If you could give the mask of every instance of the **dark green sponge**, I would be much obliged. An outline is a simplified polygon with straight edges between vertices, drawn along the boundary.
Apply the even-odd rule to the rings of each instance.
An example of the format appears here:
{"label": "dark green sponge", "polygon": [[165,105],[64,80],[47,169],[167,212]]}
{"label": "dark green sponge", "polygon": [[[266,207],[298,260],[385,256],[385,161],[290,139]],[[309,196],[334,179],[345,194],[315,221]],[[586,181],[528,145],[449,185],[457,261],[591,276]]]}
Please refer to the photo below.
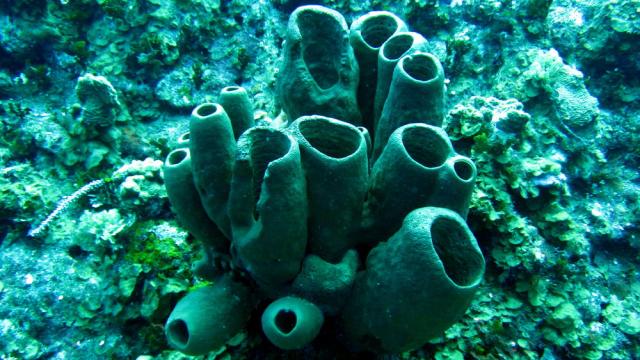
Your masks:
{"label": "dark green sponge", "polygon": [[179,301],[166,323],[165,332],[168,343],[174,348],[186,354],[193,355],[204,354],[221,346],[244,328],[250,316],[253,306],[253,299],[249,288],[243,284],[234,280],[229,276],[224,276],[213,285],[200,288],[191,292]]}
{"label": "dark green sponge", "polygon": [[357,347],[366,348],[374,351],[396,353],[418,348],[434,337],[439,336],[463,315],[483,277],[485,262],[475,238],[460,215],[451,210],[433,207],[418,208],[407,215],[400,230],[387,241],[376,246],[367,257],[366,269],[356,280],[353,291],[342,313],[342,320],[348,341]]}
{"label": "dark green sponge", "polygon": [[300,349],[309,343],[316,337],[320,330],[324,321],[324,316],[318,307],[312,303],[303,299],[295,297],[285,297],[277,300],[270,304],[265,310],[262,316],[262,325],[263,331],[269,340],[278,347],[285,350]]}

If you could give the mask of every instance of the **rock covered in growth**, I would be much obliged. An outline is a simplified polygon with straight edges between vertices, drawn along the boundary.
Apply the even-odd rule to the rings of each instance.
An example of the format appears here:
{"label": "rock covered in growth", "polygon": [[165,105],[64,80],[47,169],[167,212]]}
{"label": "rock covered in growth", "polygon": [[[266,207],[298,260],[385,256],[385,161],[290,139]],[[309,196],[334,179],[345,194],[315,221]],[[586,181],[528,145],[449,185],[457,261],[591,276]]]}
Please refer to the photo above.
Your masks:
{"label": "rock covered in growth", "polygon": [[637,92],[629,94],[627,87],[638,88],[636,75],[640,69],[640,56],[635,45],[640,39],[640,13],[638,9],[640,5],[639,0],[605,0],[597,2],[589,1],[579,1],[559,0],[552,3],[547,21],[549,25],[553,30],[550,35],[554,47],[565,57],[573,63],[579,64],[581,69],[585,70],[592,83],[592,87],[597,88],[622,76],[627,77],[626,81],[618,83],[607,93],[603,93],[598,96],[601,101],[617,100],[628,103],[638,99]]}
{"label": "rock covered in growth", "polygon": [[[164,331],[173,346],[190,354],[202,354],[228,341],[249,319],[238,315],[238,304],[244,304],[242,311],[253,312],[254,299],[269,305],[262,316],[262,329],[273,344],[283,349],[299,349],[312,342],[327,317],[332,317],[349,349],[382,352],[398,352],[413,349],[439,335],[463,315],[484,274],[484,258],[465,220],[476,175],[474,162],[456,153],[442,128],[444,100],[444,73],[438,58],[423,50],[424,38],[409,31],[395,15],[385,12],[370,13],[355,21],[350,34],[343,16],[321,6],[303,6],[294,11],[290,20],[278,88],[279,100],[289,121],[252,123],[252,109],[247,93],[234,86],[223,90],[217,104],[205,103],[194,109],[189,134],[184,135],[165,163],[165,178],[169,197],[183,225],[203,243],[206,255],[199,272],[215,282],[207,291],[212,296],[187,295],[169,319]],[[202,334],[202,323],[232,326],[211,340],[211,334]],[[366,86],[357,86],[361,74],[366,74]],[[240,290],[231,297],[225,292],[236,287]],[[381,106],[377,119],[375,103]],[[230,102],[229,92],[236,93]]]}
{"label": "rock covered in growth", "polygon": [[88,74],[79,77],[76,87],[76,94],[81,104],[82,110],[81,121],[85,127],[102,129],[110,127],[114,124],[120,106],[120,102],[116,91],[112,84],[103,76],[96,76],[92,74]]}
{"label": "rock covered in growth", "polygon": [[597,99],[591,95],[585,86],[583,74],[575,68],[566,64],[555,49],[546,51],[540,50],[529,50],[522,60],[528,65],[522,70],[510,70],[516,72],[515,86],[511,89],[507,88],[501,90],[506,96],[514,96],[519,99],[526,101],[542,95],[549,99],[554,115],[564,130],[582,135],[592,133],[597,121],[599,112]]}
{"label": "rock covered in growth", "polygon": [[106,77],[88,73],[78,78],[75,89],[79,104],[74,105],[75,110],[79,110],[77,119],[70,126],[69,132],[74,135],[75,147],[65,159],[65,163],[70,164],[83,160],[85,165],[89,169],[96,167],[104,162],[113,163],[120,150],[122,139],[122,132],[116,125],[127,120],[129,115],[125,105],[119,100],[118,92]]}

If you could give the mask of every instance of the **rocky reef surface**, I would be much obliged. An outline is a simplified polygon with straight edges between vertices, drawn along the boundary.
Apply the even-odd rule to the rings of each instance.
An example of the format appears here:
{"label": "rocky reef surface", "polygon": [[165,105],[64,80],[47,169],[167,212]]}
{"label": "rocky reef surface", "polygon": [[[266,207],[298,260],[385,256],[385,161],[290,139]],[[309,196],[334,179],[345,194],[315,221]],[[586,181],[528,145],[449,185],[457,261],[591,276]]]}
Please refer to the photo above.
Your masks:
{"label": "rocky reef surface", "polygon": [[[15,1],[0,3],[0,318],[0,358],[98,358],[178,359],[189,357],[171,348],[163,328],[173,308],[184,295],[204,292],[217,282],[194,268],[208,247],[172,213],[162,165],[173,149],[179,149],[195,106],[216,101],[222,88],[241,85],[249,96],[256,125],[280,121],[282,107],[294,120],[299,114],[283,97],[282,77],[289,17],[303,1],[127,0]],[[473,160],[476,173],[465,219],[486,261],[484,276],[461,319],[419,345],[391,356],[406,359],[630,359],[640,354],[640,230],[640,155],[640,48],[640,2],[636,0],[480,0],[326,1],[320,3],[343,14],[347,27],[372,10],[391,11],[427,40],[425,50],[441,61],[444,75],[443,129],[457,155]],[[288,350],[288,344],[272,340],[260,317],[270,301],[256,301],[254,313],[238,333],[200,358],[370,358],[380,348],[367,344],[355,355],[348,342],[334,341],[339,321],[327,316],[321,332],[303,348]],[[348,111],[324,115],[358,123],[353,104],[364,102],[357,98],[340,101]],[[252,253],[239,246],[241,275],[250,268]],[[359,116],[374,118],[381,109],[375,100]],[[334,261],[345,249],[313,249]],[[280,286],[247,271],[268,292]],[[339,263],[362,268],[365,258]],[[380,156],[374,133],[372,156]],[[217,269],[236,266],[221,260]],[[373,323],[364,332],[379,334]],[[365,82],[361,59],[359,85]]]}

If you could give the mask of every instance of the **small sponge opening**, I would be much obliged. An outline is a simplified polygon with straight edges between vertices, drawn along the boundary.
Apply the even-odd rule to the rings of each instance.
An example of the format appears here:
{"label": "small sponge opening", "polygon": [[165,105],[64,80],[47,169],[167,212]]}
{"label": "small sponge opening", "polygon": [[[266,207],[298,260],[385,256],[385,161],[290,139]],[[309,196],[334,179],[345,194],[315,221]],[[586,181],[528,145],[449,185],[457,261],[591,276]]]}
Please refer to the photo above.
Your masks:
{"label": "small sponge opening", "polygon": [[223,110],[221,105],[214,103],[205,103],[196,107],[193,111],[193,115],[199,117],[207,117],[215,114]]}
{"label": "small sponge opening", "polygon": [[277,314],[275,318],[275,323],[278,329],[285,335],[291,333],[295,328],[297,324],[297,316],[295,312],[291,310],[287,309],[281,309]]}
{"label": "small sponge opening", "polygon": [[361,139],[361,134],[354,128],[346,125],[321,119],[309,118],[308,120],[299,122],[299,128],[300,132],[313,148],[330,157],[337,158],[343,158],[353,154],[358,150]]}
{"label": "small sponge opening", "polygon": [[383,45],[385,41],[389,39],[398,29],[398,25],[395,19],[389,15],[380,15],[367,18],[362,25],[361,33],[364,40],[371,48],[378,48]]}
{"label": "small sponge opening", "polygon": [[167,160],[167,165],[171,166],[179,164],[187,158],[189,154],[187,149],[181,148],[183,149],[178,149],[173,151],[168,155]]}
{"label": "small sponge opening", "polygon": [[190,140],[190,132],[184,132],[178,139],[178,143],[182,144],[183,143],[188,143]]}
{"label": "small sponge opening", "polygon": [[409,34],[405,33],[401,33],[391,38],[383,45],[382,50],[382,54],[386,59],[391,60],[397,60],[408,51],[412,47],[414,42],[414,38]]}
{"label": "small sponge opening", "polygon": [[220,91],[223,93],[230,93],[237,92],[241,90],[241,87],[237,86],[227,86],[229,87],[225,87]]}
{"label": "small sponge opening", "polygon": [[468,181],[472,179],[474,175],[475,171],[473,164],[466,159],[457,159],[454,163],[453,167],[456,174],[460,179],[464,181]]}
{"label": "small sponge opening", "polygon": [[171,322],[168,326],[167,335],[172,342],[177,346],[182,347],[186,347],[189,341],[189,331],[186,322],[182,320],[178,319]]}
{"label": "small sponge opening", "polygon": [[438,75],[438,67],[436,62],[437,60],[432,56],[423,53],[407,57],[401,60],[400,64],[408,75],[418,81],[427,81],[435,79]]}
{"label": "small sponge opening", "polygon": [[[321,89],[328,89],[335,85],[340,79],[339,71],[342,48],[340,40],[344,30],[341,23],[328,12],[304,11],[299,13],[297,21],[302,38],[301,44],[293,44],[293,46],[300,46],[301,51],[304,62],[310,74]],[[294,47],[293,50],[294,54],[297,50]]]}

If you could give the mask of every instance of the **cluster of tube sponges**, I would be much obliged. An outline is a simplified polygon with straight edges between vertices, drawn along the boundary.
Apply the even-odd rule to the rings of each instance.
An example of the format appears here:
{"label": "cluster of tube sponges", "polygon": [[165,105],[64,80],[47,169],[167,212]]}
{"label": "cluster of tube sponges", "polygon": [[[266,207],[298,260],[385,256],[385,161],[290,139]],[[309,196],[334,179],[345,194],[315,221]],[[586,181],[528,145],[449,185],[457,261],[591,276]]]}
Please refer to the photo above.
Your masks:
{"label": "cluster of tube sponges", "polygon": [[277,84],[278,99],[285,114],[284,121],[254,122],[253,110],[246,91],[239,87],[223,88],[217,103],[200,104],[192,113],[189,133],[184,135],[165,161],[164,173],[169,199],[182,224],[202,243],[206,253],[198,268],[200,275],[213,280],[213,284],[190,292],[178,303],[166,323],[166,335],[171,346],[187,354],[202,354],[221,346],[244,328],[253,313],[262,309],[262,330],[271,343],[285,350],[306,347],[321,331],[325,317],[335,318],[337,336],[349,349],[382,352],[398,352],[417,348],[447,329],[464,313],[484,273],[484,259],[474,237],[465,222],[476,173],[473,161],[456,153],[441,126],[444,118],[444,72],[438,59],[426,51],[428,43],[421,35],[409,31],[403,21],[389,12],[371,12],[357,19],[349,29],[341,14],[320,6],[303,6],[294,11],[289,22],[282,65]]}

